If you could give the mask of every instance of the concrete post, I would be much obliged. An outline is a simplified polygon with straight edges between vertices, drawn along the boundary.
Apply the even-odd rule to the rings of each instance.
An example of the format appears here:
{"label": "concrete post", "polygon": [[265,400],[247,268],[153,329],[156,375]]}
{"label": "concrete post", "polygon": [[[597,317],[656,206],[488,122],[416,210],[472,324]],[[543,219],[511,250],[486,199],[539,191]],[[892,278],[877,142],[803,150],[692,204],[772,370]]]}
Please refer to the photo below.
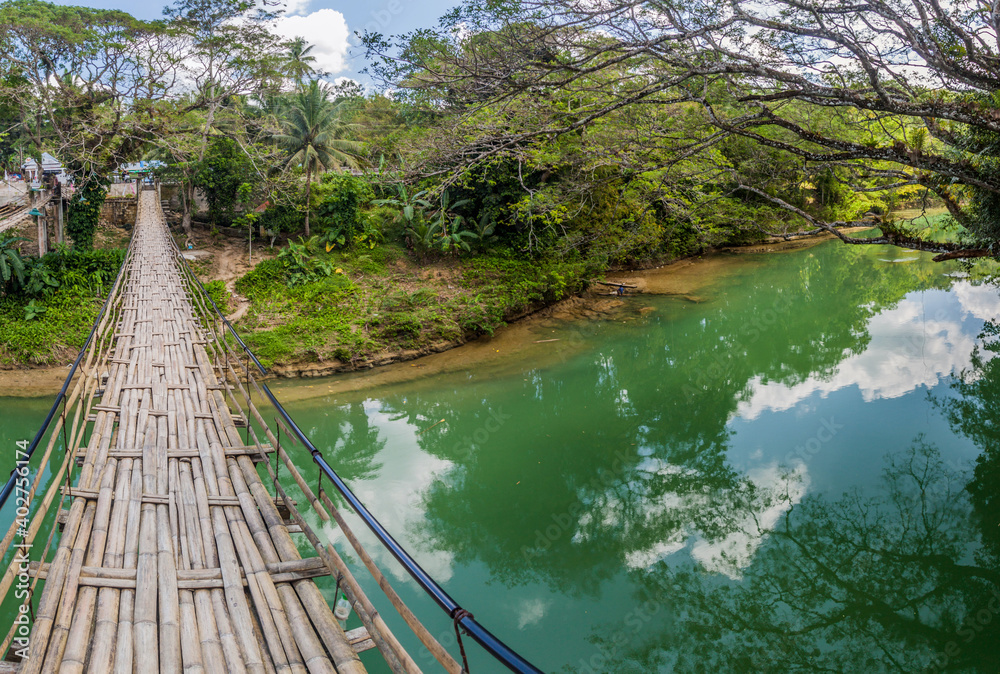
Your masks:
{"label": "concrete post", "polygon": [[60,196],[56,201],[56,240],[57,244],[65,244],[64,225],[64,199]]}
{"label": "concrete post", "polygon": [[48,252],[48,235],[46,218],[43,210],[43,215],[37,217],[38,247],[38,251],[39,258]]}

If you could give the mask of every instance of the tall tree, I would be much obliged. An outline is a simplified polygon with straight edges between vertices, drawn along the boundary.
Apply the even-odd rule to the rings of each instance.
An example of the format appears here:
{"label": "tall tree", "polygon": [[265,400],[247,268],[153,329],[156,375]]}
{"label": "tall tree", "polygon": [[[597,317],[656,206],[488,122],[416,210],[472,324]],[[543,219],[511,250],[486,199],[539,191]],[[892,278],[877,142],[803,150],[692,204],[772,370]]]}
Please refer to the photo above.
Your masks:
{"label": "tall tree", "polygon": [[315,45],[308,44],[303,37],[296,37],[285,44],[287,50],[283,57],[281,67],[286,77],[293,81],[296,89],[301,89],[304,81],[312,77],[325,75],[315,68],[316,57],[311,53]]}
{"label": "tall tree", "polygon": [[[366,35],[370,53],[387,57],[375,67],[376,73],[426,100],[428,107],[455,111],[471,142],[455,144],[454,160],[462,166],[487,162],[533,139],[586,133],[598,122],[629,109],[666,111],[646,136],[675,156],[652,156],[646,170],[683,160],[728,137],[741,136],[798,158],[813,175],[834,175],[859,193],[918,185],[938,195],[974,242],[971,247],[925,241],[887,227],[883,237],[855,239],[797,205],[747,181],[723,162],[716,167],[735,193],[750,194],[801,218],[811,227],[829,230],[848,243],[886,243],[943,253],[940,259],[992,255],[1000,239],[1000,171],[997,166],[1000,115],[994,93],[1000,89],[1000,17],[989,3],[941,3],[934,0],[876,1],[856,4],[830,0],[766,0],[759,2],[692,0],[638,4],[623,0],[595,4],[564,0],[507,0],[485,3],[469,1],[444,19],[439,32],[421,31],[390,41],[379,35]],[[705,120],[702,134],[678,139],[667,122],[693,103]],[[538,109],[556,95],[567,102],[561,114],[539,114]],[[531,123],[517,125],[484,123],[487,111],[492,119],[509,120],[511,112]]]}
{"label": "tall tree", "polygon": [[[165,8],[164,13],[172,23],[174,41],[182,46],[184,58],[176,62],[177,77],[186,83],[191,91],[183,111],[202,110],[204,115],[198,121],[197,141],[191,151],[192,161],[203,162],[212,136],[216,133],[224,108],[243,95],[279,91],[281,78],[281,42],[270,30],[270,23],[276,15],[252,0],[176,0],[174,4]],[[182,186],[185,191],[183,221],[186,233],[190,233],[190,210],[194,201],[194,185],[189,181]]]}
{"label": "tall tree", "polygon": [[44,150],[62,159],[68,168],[85,178],[93,172],[101,173],[114,168],[160,131],[163,123],[156,113],[166,98],[175,94],[174,66],[179,52],[162,23],[141,21],[122,11],[61,6],[37,0],[14,0],[0,5],[0,42],[4,56],[0,63],[0,77],[3,105],[20,110],[16,128],[23,149],[37,158]]}
{"label": "tall tree", "polygon": [[343,138],[346,126],[340,116],[340,109],[330,101],[327,90],[316,79],[295,96],[281,124],[283,130],[273,137],[274,142],[289,154],[286,166],[291,167],[302,166],[306,173],[305,206],[305,236],[310,236],[309,213],[312,174],[344,166],[357,167],[360,162],[361,143]]}

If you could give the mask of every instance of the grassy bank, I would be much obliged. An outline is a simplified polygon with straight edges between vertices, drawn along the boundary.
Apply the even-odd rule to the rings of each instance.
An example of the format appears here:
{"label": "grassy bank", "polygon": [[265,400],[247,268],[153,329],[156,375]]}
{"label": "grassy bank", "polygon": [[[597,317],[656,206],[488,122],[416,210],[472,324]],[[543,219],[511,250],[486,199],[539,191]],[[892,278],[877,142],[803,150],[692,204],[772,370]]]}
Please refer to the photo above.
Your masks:
{"label": "grassy bank", "polygon": [[417,266],[399,247],[387,245],[362,253],[319,252],[311,258],[312,274],[286,259],[267,259],[237,281],[234,290],[249,300],[249,307],[237,325],[247,342],[266,366],[320,364],[355,367],[386,362],[443,348],[493,331],[514,317],[577,292],[594,269],[583,263],[523,260],[502,249],[484,255],[443,259]]}
{"label": "grassy bank", "polygon": [[[528,260],[504,248],[495,248],[484,254],[416,260],[402,245],[387,243],[370,250],[325,252],[322,247],[298,262],[290,256],[266,258],[227,286],[217,266],[200,261],[192,264],[214,300],[226,314],[245,304],[236,326],[267,367],[305,367],[318,364],[331,369],[360,367],[441,350],[495,330],[509,320],[578,292],[599,269],[582,261]],[[110,248],[83,252],[62,249],[39,259],[26,257],[25,282],[0,296],[0,368],[62,365],[72,361],[83,344],[124,257],[124,248]],[[236,238],[215,237],[211,252],[219,258],[245,257],[245,241]]]}
{"label": "grassy bank", "polygon": [[57,365],[72,361],[83,344],[112,284],[124,257],[124,249],[118,248],[78,252],[62,248],[41,258],[26,258],[22,284],[8,282],[8,290],[0,298],[0,367],[16,367],[30,365]]}

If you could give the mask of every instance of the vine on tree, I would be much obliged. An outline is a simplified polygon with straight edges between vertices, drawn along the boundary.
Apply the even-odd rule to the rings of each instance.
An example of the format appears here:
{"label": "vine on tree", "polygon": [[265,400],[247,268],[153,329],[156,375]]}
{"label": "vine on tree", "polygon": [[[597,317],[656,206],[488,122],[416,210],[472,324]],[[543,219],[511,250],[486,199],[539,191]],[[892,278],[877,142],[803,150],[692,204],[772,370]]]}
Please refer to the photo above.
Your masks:
{"label": "vine on tree", "polygon": [[79,250],[87,250],[92,249],[94,232],[99,221],[102,206],[107,194],[106,186],[107,182],[93,175],[84,181],[82,185],[78,187],[70,201],[65,232],[73,239],[74,247]]}

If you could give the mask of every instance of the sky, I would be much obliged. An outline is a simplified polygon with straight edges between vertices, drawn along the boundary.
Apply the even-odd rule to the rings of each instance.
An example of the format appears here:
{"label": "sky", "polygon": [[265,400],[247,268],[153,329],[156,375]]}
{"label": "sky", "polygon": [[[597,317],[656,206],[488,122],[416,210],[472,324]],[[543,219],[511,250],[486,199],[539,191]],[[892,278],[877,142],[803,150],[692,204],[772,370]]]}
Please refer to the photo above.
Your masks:
{"label": "sky", "polygon": [[[285,0],[285,15],[278,21],[277,32],[289,38],[301,36],[314,45],[313,54],[317,56],[317,67],[330,73],[330,79],[351,78],[370,85],[370,79],[359,73],[366,65],[363,49],[354,33],[363,33],[365,29],[391,35],[435,26],[440,16],[459,4],[461,0],[370,0],[364,3],[353,0]],[[165,0],[134,2],[119,0],[55,0],[60,5],[78,5],[106,9],[122,9],[141,19],[161,19],[163,6],[169,3]]]}

